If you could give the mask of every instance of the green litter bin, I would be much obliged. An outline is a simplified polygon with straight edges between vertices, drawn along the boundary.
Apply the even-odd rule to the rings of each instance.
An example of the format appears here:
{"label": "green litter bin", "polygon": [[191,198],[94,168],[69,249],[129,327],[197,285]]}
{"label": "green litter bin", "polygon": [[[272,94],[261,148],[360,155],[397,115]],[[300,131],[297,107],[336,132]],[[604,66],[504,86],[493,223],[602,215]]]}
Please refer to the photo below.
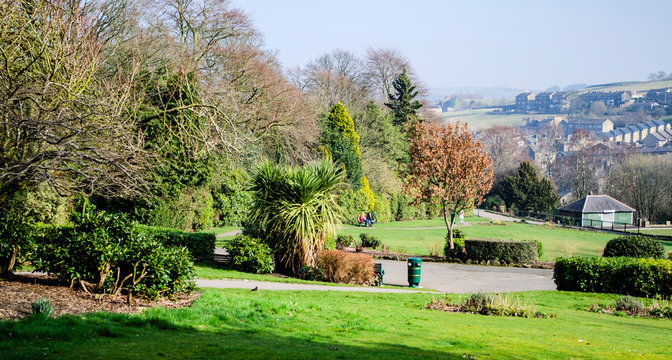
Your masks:
{"label": "green litter bin", "polygon": [[420,282],[421,264],[422,260],[419,258],[409,258],[407,263],[408,267],[408,282],[410,287],[417,288]]}

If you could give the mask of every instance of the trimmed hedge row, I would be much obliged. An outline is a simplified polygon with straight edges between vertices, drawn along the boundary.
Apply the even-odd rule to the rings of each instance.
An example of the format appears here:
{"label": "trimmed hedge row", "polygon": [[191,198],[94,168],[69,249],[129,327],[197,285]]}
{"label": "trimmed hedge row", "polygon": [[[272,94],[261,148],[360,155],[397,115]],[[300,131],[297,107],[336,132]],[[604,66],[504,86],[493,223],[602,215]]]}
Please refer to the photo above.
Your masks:
{"label": "trimmed hedge row", "polygon": [[575,257],[569,258],[561,257],[556,260],[553,278],[559,290],[606,293],[613,293],[643,297],[653,297],[659,295],[665,297],[672,295],[672,260],[645,258],[611,257],[596,258],[592,257]]}
{"label": "trimmed hedge row", "polygon": [[465,239],[464,244],[468,259],[479,261],[500,260],[521,264],[528,264],[538,259],[538,246],[536,242],[532,241],[518,241],[487,239]]}
{"label": "trimmed hedge row", "polygon": [[138,227],[147,232],[167,246],[186,247],[194,260],[211,260],[214,253],[216,237],[214,233],[204,232],[186,232],[178,230],[166,228],[161,228],[139,225]]}

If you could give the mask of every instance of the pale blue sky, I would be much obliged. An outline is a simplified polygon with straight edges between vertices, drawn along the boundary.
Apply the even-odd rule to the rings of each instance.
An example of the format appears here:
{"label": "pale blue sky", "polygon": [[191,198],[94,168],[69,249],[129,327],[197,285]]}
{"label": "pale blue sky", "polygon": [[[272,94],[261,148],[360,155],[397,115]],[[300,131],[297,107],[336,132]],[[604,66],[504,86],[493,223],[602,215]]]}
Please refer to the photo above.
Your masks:
{"label": "pale blue sky", "polygon": [[563,87],[575,83],[593,84],[618,81],[645,80],[649,73],[660,70],[672,73],[672,0],[603,1],[521,0],[502,1],[378,0],[341,0],[337,1],[301,0],[231,0],[232,5],[247,13],[255,26],[264,35],[266,48],[278,51],[278,58],[285,67],[305,65],[308,61],[338,48],[362,55],[367,47],[396,48],[407,57],[423,82],[430,87],[483,86],[501,86],[521,88],[542,89],[555,85]]}

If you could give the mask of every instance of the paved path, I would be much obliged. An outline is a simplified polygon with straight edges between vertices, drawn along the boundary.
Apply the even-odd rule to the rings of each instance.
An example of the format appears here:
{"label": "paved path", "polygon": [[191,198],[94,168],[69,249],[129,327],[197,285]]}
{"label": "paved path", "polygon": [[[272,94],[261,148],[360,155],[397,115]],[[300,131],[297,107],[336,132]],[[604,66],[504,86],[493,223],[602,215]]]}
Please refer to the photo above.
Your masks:
{"label": "paved path", "polygon": [[[450,293],[501,292],[538,290],[555,290],[555,285],[552,279],[552,270],[485,266],[451,264],[445,263],[422,263],[420,287]],[[407,290],[372,287],[348,287],[302,284],[280,283],[240,280],[207,280],[199,279],[196,284],[201,287],[230,288],[256,288],[268,290],[311,290],[334,291],[387,292],[406,292]],[[382,264],[385,272],[384,283],[390,285],[407,286],[407,265],[406,261],[376,260]]]}
{"label": "paved path", "polygon": [[[475,210],[475,214],[481,217],[489,219],[495,221],[502,221],[511,222],[520,221],[520,219],[513,217],[491,212],[481,209]],[[543,222],[526,219],[527,223],[539,225],[543,225]]]}

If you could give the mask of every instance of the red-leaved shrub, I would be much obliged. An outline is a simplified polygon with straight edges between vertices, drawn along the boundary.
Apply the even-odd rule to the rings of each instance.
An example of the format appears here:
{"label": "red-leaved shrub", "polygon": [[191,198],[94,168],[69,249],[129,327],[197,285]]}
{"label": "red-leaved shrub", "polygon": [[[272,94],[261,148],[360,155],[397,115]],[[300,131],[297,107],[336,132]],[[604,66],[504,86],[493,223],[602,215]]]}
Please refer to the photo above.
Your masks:
{"label": "red-leaved shrub", "polygon": [[324,250],[319,255],[317,261],[317,266],[322,270],[325,280],[336,283],[353,283],[362,285],[370,283],[374,275],[373,270],[373,258],[369,255],[361,253],[351,253],[339,250]]}

